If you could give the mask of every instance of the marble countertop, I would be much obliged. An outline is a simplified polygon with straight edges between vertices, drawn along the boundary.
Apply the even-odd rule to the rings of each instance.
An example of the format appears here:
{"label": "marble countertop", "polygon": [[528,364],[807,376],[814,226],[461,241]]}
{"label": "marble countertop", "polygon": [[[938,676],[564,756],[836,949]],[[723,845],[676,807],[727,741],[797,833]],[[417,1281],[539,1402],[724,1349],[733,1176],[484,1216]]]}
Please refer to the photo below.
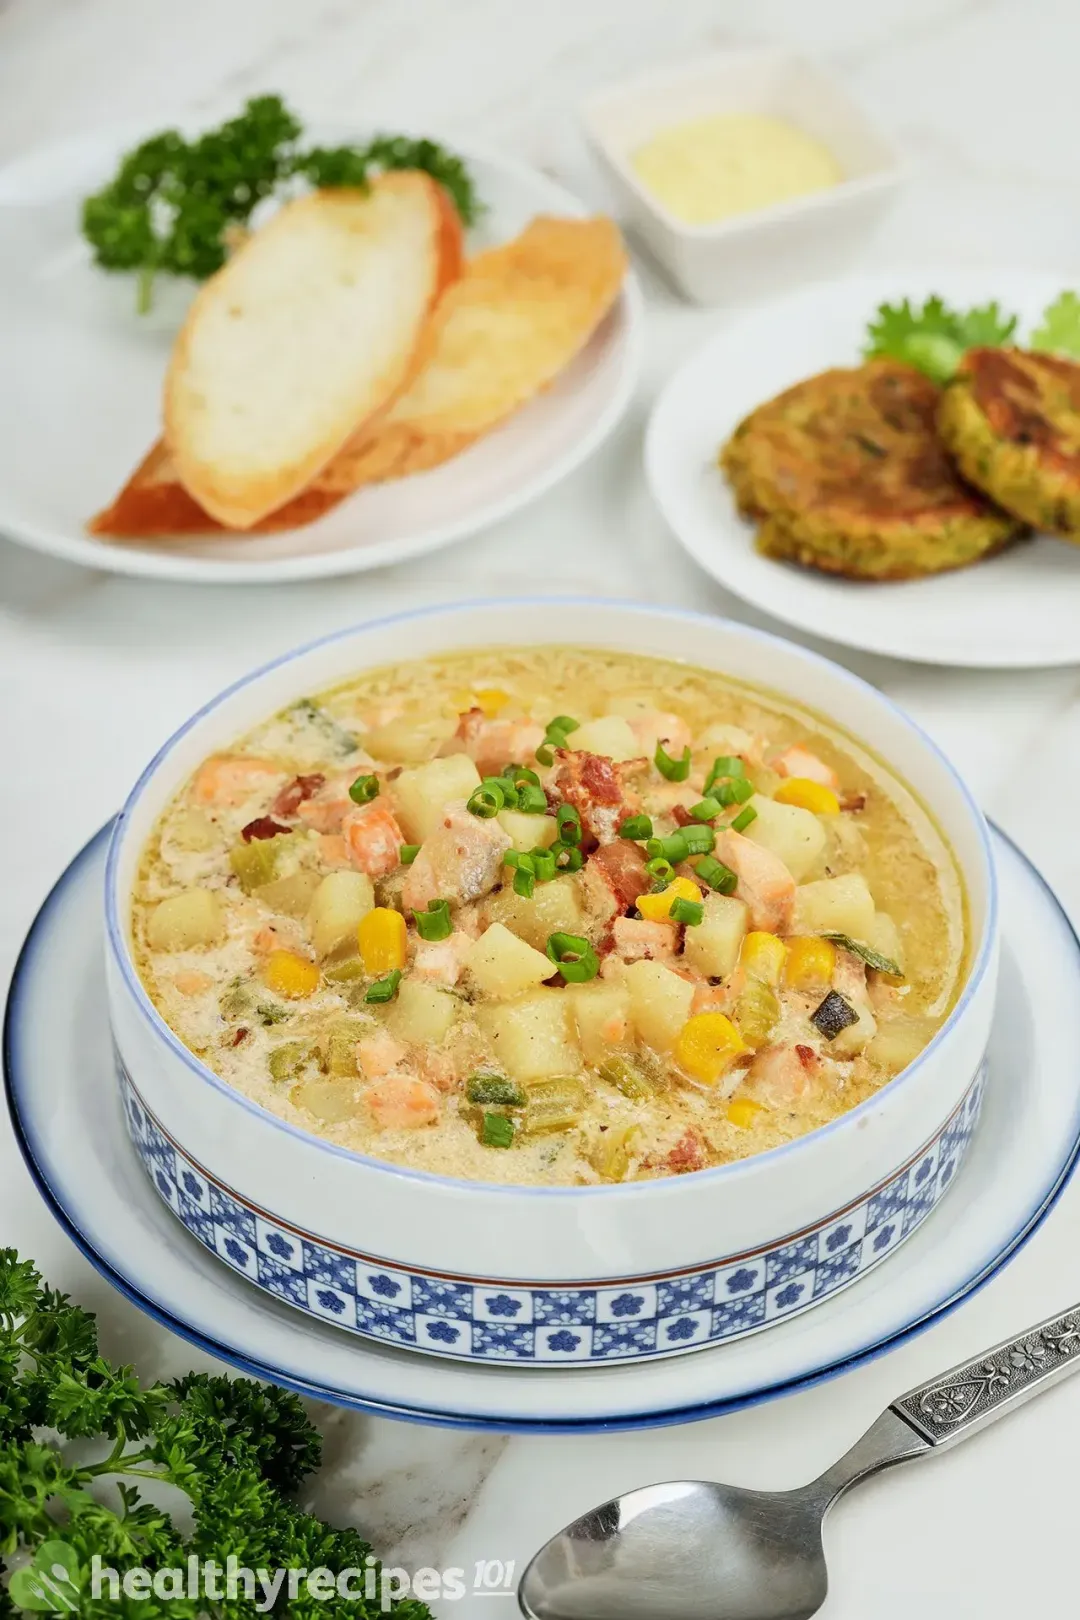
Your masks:
{"label": "marble countertop", "polygon": [[[838,71],[916,166],[915,178],[860,264],[1023,264],[1078,275],[1080,217],[1071,205],[1078,120],[1075,86],[1080,10],[1062,0],[814,0],[679,0],[554,0],[532,7],[494,0],[95,0],[0,0],[0,162],[39,143],[131,118],[156,128],[174,110],[217,116],[257,89],[281,90],[308,117],[415,122],[497,143],[604,205],[604,188],[579,136],[574,107],[590,88],[642,67],[727,44],[767,39],[813,52]],[[640,469],[641,429],[660,382],[722,317],[685,306],[645,268],[649,304],[646,367],[629,420],[592,463],[512,523],[406,569],[286,588],[180,588],[96,575],[0,543],[0,739],[8,765],[0,816],[7,866],[0,910],[0,983],[45,891],[75,851],[112,812],[151,751],[198,702],[274,651],[362,617],[424,602],[533,589],[557,551],[566,590],[648,598],[661,578],[668,600],[763,623],[697,572],[669,538],[645,491]],[[391,1563],[471,1567],[477,1559],[523,1560],[560,1523],[614,1491],[665,1477],[715,1477],[765,1487],[795,1485],[840,1454],[894,1394],[1080,1296],[1072,1235],[1080,1209],[1077,1185],[1018,1259],[967,1306],[896,1353],[821,1388],[721,1419],[656,1433],[505,1438],[405,1426],[322,1408],[329,1445],[319,1504],[360,1524]],[[1071,1591],[1075,1534],[1066,1460],[1080,1434],[1080,1383],[1069,1384],[968,1447],[869,1485],[838,1510],[827,1537],[834,1582],[826,1613],[840,1619],[1034,1612]],[[1031,854],[1080,919],[1075,807],[1080,796],[1080,632],[1076,669],[1018,674],[946,671],[839,653],[841,659],[904,705],[952,755],[989,812]],[[48,1276],[101,1314],[105,1347],[151,1373],[199,1359],[111,1292],[60,1233],[30,1185],[6,1123],[0,1124],[0,1240],[35,1256]],[[443,1605],[444,1615],[469,1615],[476,1599]]]}

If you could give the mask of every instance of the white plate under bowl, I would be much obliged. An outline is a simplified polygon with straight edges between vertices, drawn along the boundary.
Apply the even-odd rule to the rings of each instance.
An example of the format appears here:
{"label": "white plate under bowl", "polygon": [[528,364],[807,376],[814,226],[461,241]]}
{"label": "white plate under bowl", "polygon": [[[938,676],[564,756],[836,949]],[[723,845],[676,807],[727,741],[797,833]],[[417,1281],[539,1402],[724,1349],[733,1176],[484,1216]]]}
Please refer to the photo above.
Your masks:
{"label": "white plate under bowl", "polygon": [[984,563],[919,581],[871,583],[845,581],[762,556],[753,547],[753,526],[742,518],[716,461],[719,448],[748,413],[786,388],[827,368],[858,365],[868,322],[882,301],[923,301],[935,292],[961,308],[994,300],[1020,316],[1018,342],[1031,335],[1045,306],[1076,279],[1034,272],[952,268],[936,273],[918,269],[818,284],[763,306],[722,328],[671,377],[651,415],[644,460],[652,494],[679,541],[704,570],[745,601],[781,622],[833,642],[903,659],[957,666],[1017,668],[1080,664],[1080,546],[1045,536],[1027,541]]}
{"label": "white plate under bowl", "polygon": [[[362,490],[313,525],[264,536],[224,535],[148,542],[111,542],[85,533],[85,521],[112,499],[158,435],[162,381],[176,329],[194,289],[187,283],[166,284],[150,316],[135,314],[133,280],[95,270],[78,230],[79,201],[111,175],[120,156],[148,132],[132,129],[53,145],[0,167],[0,520],[0,533],[39,550],[101,570],[189,582],[259,583],[356,573],[434,551],[500,521],[547,491],[589,457],[611,433],[632,397],[639,364],[643,301],[638,281],[630,270],[618,302],[580,355],[551,386],[498,429],[446,464],[426,473]],[[468,164],[487,212],[469,240],[469,251],[512,238],[538,213],[581,216],[590,212],[581,201],[544,175],[491,152],[448,139]],[[373,132],[354,128],[309,131],[311,140],[364,141]]]}
{"label": "white plate under bowl", "polygon": [[584,1369],[527,1370],[441,1361],[357,1339],[278,1304],[207,1253],[157,1197],[130,1144],[122,1117],[104,1001],[102,890],[107,828],[77,857],[43,906],[16,967],[5,1026],[4,1061],[9,1108],[20,1144],[38,1186],[59,1221],[100,1271],[135,1303],[181,1335],[244,1371],[333,1402],[401,1418],[467,1427],[548,1431],[645,1427],[708,1417],[830,1377],[884,1351],[942,1316],[999,1270],[1041,1222],[1071,1174],[1080,1144],[1080,943],[1045,882],[1009,842],[995,836],[1003,916],[1002,976],[981,1123],[947,1200],[889,1260],[838,1297],[764,1333],[673,1361]]}

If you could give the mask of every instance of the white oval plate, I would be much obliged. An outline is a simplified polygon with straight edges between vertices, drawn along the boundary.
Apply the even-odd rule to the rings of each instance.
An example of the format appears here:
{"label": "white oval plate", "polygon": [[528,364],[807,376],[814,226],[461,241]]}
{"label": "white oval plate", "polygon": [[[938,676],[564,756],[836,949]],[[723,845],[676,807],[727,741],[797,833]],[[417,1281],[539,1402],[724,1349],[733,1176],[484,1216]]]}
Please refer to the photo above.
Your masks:
{"label": "white oval plate", "polygon": [[726,588],[773,618],[828,641],[898,658],[956,666],[1018,668],[1080,664],[1080,546],[1043,536],[1023,543],[984,563],[924,580],[875,584],[846,581],[761,556],[753,547],[753,526],[741,518],[715,459],[719,448],[747,413],[794,383],[828,368],[858,364],[867,323],[881,302],[939,294],[960,307],[996,300],[1020,316],[1020,341],[1034,329],[1045,306],[1074,279],[1033,272],[950,269],[931,273],[919,270],[819,284],[756,310],[718,331],[668,382],[652,414],[646,439],[645,466],[653,496],[677,537],[696,562]]}
{"label": "white oval plate", "polygon": [[[632,270],[613,310],[581,353],[554,384],[498,429],[441,468],[360,491],[314,525],[267,536],[226,535],[168,541],[110,542],[85,533],[86,520],[113,498],[158,435],[162,381],[174,334],[193,289],[183,282],[164,286],[150,316],[135,315],[133,281],[96,270],[78,233],[79,200],[111,174],[119,155],[148,133],[140,128],[51,146],[0,167],[0,520],[0,533],[39,550],[101,570],[188,582],[245,583],[288,581],[358,572],[431,552],[498,522],[544,493],[589,457],[611,433],[632,398],[639,362],[643,299]],[[470,251],[513,237],[538,213],[580,216],[590,212],[581,201],[542,174],[462,142],[447,141],[469,164],[487,211],[470,240]],[[363,140],[364,130],[309,130],[320,141]]]}
{"label": "white oval plate", "polygon": [[980,1127],[947,1198],[891,1259],[835,1299],[751,1338],[667,1361],[603,1368],[541,1371],[454,1363],[366,1342],[279,1305],[209,1254],[189,1235],[153,1190],[125,1134],[105,1010],[101,902],[106,832],[77,857],[42,908],[20,957],[9,1001],[3,1049],[8,1103],[26,1161],[54,1215],[108,1280],[163,1324],[243,1371],[333,1402],[418,1421],[507,1430],[638,1428],[698,1419],[789,1392],[880,1354],[936,1320],[989,1279],[1017,1251],[1050,1209],[1074,1168],[1080,1136],[1080,946],[1056,899],[1026,860],[1000,836],[994,838],[1001,882],[1004,945],[1001,988]]}

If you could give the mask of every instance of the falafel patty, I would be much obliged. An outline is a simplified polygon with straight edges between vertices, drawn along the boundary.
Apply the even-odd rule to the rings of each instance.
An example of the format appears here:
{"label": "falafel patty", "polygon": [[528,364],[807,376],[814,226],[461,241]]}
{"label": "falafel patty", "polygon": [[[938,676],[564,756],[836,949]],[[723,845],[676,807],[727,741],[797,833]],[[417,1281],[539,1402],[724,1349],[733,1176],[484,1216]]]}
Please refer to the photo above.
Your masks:
{"label": "falafel patty", "polygon": [[1037,528],[1080,542],[1080,365],[1059,356],[1017,349],[977,348],[966,352],[954,380],[944,391],[938,411],[938,430],[965,477],[1016,517]]}
{"label": "falafel patty", "polygon": [[761,553],[850,578],[885,580],[913,578],[967,565],[1004,547],[1020,530],[1019,524],[960,479],[935,429],[940,390],[918,370],[884,357],[854,368],[828,370],[793,387],[747,416],[720,452],[719,462],[732,486],[742,513],[759,523],[756,545]]}

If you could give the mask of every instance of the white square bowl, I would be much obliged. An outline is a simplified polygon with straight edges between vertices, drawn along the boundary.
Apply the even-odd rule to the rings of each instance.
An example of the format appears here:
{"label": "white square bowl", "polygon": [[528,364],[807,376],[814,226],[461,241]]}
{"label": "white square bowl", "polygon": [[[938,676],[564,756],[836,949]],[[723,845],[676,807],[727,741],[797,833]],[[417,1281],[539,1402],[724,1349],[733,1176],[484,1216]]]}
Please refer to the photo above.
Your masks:
{"label": "white square bowl", "polygon": [[[582,108],[583,124],[618,194],[620,210],[685,295],[702,305],[757,295],[795,281],[835,274],[883,216],[906,172],[896,153],[843,88],[814,63],[780,49],[756,48],[721,52],[691,63],[625,81],[591,97]],[[632,154],[661,129],[700,117],[729,113],[752,113],[784,119],[822,142],[836,157],[844,177],[831,188],[712,224],[690,225],[678,219],[640,182],[631,165]]]}

